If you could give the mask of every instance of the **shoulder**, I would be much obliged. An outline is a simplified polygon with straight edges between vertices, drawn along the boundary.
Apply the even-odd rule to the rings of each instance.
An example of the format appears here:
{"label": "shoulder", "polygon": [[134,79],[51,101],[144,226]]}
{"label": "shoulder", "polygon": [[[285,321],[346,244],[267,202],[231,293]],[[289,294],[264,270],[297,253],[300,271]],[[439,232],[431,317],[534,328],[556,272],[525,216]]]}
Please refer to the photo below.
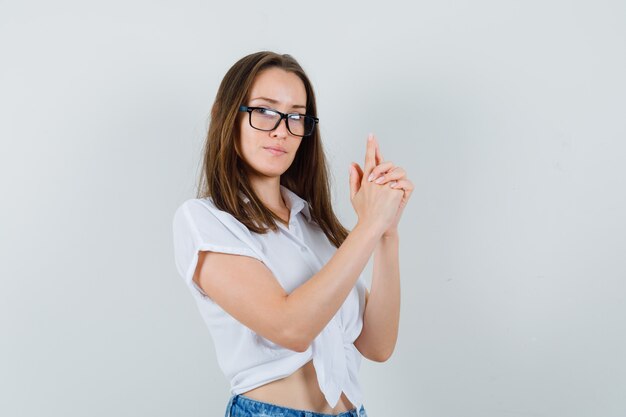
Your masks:
{"label": "shoulder", "polygon": [[177,211],[184,208],[199,209],[217,209],[210,196],[203,198],[190,198],[181,203],[178,207]]}
{"label": "shoulder", "polygon": [[184,225],[202,233],[205,232],[222,233],[228,231],[232,233],[238,234],[247,232],[247,228],[231,214],[227,212],[217,208],[210,197],[204,198],[193,198],[186,200],[178,206],[173,217],[174,227]]}
{"label": "shoulder", "polygon": [[211,216],[210,202],[208,205],[206,199],[201,199],[193,198],[183,201],[176,209],[173,216],[173,221],[175,226],[177,225],[190,223],[194,224],[199,218]]}
{"label": "shoulder", "polygon": [[174,214],[174,218],[185,216],[191,217],[192,219],[208,217],[215,217],[219,219],[223,222],[228,221],[238,221],[229,213],[218,208],[217,208],[210,197],[204,198],[190,198],[179,205]]}

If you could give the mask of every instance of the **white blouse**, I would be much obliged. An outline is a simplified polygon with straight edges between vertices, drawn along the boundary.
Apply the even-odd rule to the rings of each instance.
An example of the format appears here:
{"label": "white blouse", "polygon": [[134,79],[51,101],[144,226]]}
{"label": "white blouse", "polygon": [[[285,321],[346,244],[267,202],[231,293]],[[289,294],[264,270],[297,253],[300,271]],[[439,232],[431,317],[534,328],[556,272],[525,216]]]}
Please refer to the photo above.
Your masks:
{"label": "white blouse", "polygon": [[231,394],[240,394],[272,381],[287,377],[312,359],[320,388],[330,406],[335,407],[343,391],[359,412],[362,404],[362,393],[358,378],[361,356],[353,343],[361,332],[365,302],[366,284],[362,273],[339,310],[305,352],[297,352],[283,347],[257,334],[227,313],[198,287],[193,280],[199,251],[211,251],[248,256],[258,259],[266,265],[286,292],[290,293],[304,283],[324,266],[337,250],[310,215],[308,203],[286,187],[280,185],[281,193],[290,211],[289,228],[278,222],[279,231],[262,234],[252,232],[230,214],[216,208],[210,198],[186,200],[176,211],[173,218],[174,253],[177,270],[190,290],[213,339],[219,366],[230,382]]}

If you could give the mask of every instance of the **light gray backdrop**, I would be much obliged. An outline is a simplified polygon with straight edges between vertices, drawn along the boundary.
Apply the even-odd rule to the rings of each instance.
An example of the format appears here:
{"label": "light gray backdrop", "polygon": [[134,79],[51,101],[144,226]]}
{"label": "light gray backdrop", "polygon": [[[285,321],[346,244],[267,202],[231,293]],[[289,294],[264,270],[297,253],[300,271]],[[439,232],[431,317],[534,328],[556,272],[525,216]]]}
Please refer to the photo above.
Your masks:
{"label": "light gray backdrop", "polygon": [[410,2],[210,2],[206,1],[0,2],[0,222],[0,416],[222,416],[228,399],[228,384],[217,365],[210,336],[174,264],[171,231],[172,212],[184,200],[194,196],[200,156],[212,101],[224,72],[241,56],[264,49],[291,54],[302,63],[316,87],[323,139],[332,169],[335,208],[348,228],[357,220],[349,203],[348,164],[363,161],[367,132],[377,133],[384,157],[405,168],[416,187],[401,224],[402,317],[398,348],[387,363],[363,362],[361,375],[369,416],[481,417],[626,416],[626,220],[626,144],[626,7],[624,1],[478,1]]}

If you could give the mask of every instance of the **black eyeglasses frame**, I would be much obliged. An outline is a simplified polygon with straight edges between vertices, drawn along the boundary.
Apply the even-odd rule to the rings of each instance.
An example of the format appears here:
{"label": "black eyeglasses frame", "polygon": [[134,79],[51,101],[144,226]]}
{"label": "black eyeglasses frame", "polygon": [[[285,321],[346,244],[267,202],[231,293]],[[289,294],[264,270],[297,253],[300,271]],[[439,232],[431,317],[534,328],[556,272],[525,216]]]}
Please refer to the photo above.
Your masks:
{"label": "black eyeglasses frame", "polygon": [[[249,123],[252,128],[262,131],[271,131],[275,130],[284,118],[286,121],[287,129],[292,135],[300,137],[304,137],[312,135],[315,130],[315,125],[319,123],[319,118],[309,115],[298,113],[283,113],[275,109],[270,108],[266,107],[257,107],[241,105],[238,110],[244,112],[249,112]],[[261,109],[273,111],[281,116],[277,121],[276,125],[270,129],[261,129],[253,126],[251,121],[252,111],[257,109]],[[313,125],[310,133],[303,135],[299,135],[292,132],[289,126],[289,115],[295,115],[307,117],[313,119]]]}

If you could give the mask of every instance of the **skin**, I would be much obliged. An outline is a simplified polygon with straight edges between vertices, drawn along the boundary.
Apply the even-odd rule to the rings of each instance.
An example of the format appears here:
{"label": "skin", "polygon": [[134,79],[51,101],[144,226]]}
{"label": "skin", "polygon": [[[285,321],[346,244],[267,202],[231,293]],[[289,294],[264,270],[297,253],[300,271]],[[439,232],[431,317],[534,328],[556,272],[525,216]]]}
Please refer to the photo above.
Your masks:
{"label": "skin", "polygon": [[[360,219],[336,253],[323,268],[291,294],[287,294],[264,264],[250,257],[204,251],[200,253],[194,281],[219,305],[236,319],[260,335],[295,351],[303,352],[341,306],[373,253],[374,263],[371,294],[367,293],[363,329],[353,345],[368,359],[379,362],[386,361],[392,354],[397,338],[399,320],[400,294],[397,225],[413,187],[402,169],[388,162],[383,163],[377,142],[373,136],[368,139],[364,169],[354,162],[350,169],[351,200]],[[271,132],[256,130],[248,124],[247,114],[242,113],[240,119],[242,156],[247,165],[251,184],[265,205],[288,223],[289,209],[280,195],[280,177],[292,163],[303,138],[291,135],[283,121]],[[246,397],[282,406],[328,414],[336,414],[355,408],[343,393],[334,409],[327,403],[319,387],[314,365],[310,361],[288,376],[243,393]],[[296,75],[277,68],[269,68],[258,74],[251,88],[247,105],[271,107],[282,112],[304,112],[304,108],[294,107],[306,104],[306,93],[303,83]],[[286,149],[287,153],[277,156],[263,148],[277,145]],[[366,180],[371,173],[376,177],[384,174],[384,180],[379,184]],[[257,97],[271,98],[272,103]]]}
{"label": "skin", "polygon": [[[287,170],[295,158],[296,153],[302,141],[306,139],[291,134],[287,129],[286,120],[282,120],[278,127],[274,130],[269,132],[255,129],[250,126],[247,113],[241,113],[239,119],[241,136],[240,141],[242,155],[243,159],[249,167],[247,172],[252,186],[259,197],[268,208],[277,214],[288,223],[290,211],[282,198],[280,191],[280,175]],[[260,72],[251,86],[247,105],[272,108],[285,113],[297,112],[304,113],[306,108],[306,91],[303,83],[297,75],[274,67]],[[265,146],[279,146],[285,148],[287,153],[280,155],[274,155],[266,150]],[[260,97],[272,99],[276,102],[269,101]]]}

